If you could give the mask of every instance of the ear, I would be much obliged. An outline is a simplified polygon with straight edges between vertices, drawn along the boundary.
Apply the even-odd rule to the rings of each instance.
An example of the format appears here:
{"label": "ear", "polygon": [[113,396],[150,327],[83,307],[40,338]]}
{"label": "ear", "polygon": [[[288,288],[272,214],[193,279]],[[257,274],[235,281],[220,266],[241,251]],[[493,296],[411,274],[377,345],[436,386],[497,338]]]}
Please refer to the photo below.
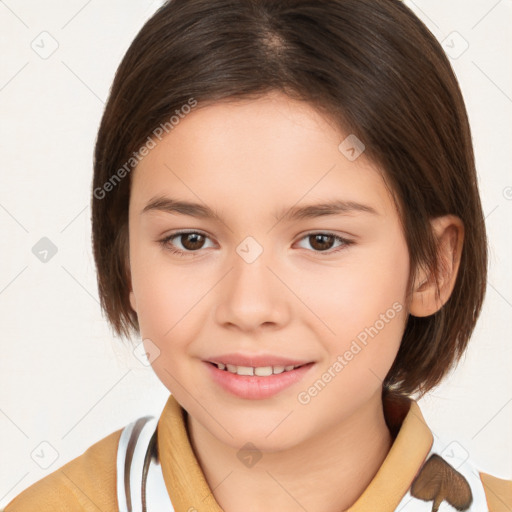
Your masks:
{"label": "ear", "polygon": [[435,275],[427,270],[423,269],[417,274],[413,287],[412,296],[409,308],[410,315],[420,317],[428,316],[437,312],[448,300],[454,288],[461,258],[464,235],[464,225],[459,217],[451,215],[434,218],[431,222],[432,228],[437,240],[438,264]]}
{"label": "ear", "polygon": [[137,313],[136,303],[135,296],[133,290],[130,290],[129,296],[130,304],[133,310]]}
{"label": "ear", "polygon": [[133,291],[132,281],[131,274],[131,268],[130,263],[129,254],[126,254],[124,262],[124,268],[126,269],[126,273],[128,285],[129,293],[129,298],[130,304],[132,308],[137,313],[135,295]]}
{"label": "ear", "polygon": [[126,243],[125,248],[124,266],[126,273],[126,277],[128,284],[129,294],[129,298],[130,304],[133,310],[137,313],[135,295],[133,291],[130,260],[129,253],[129,247]]}
{"label": "ear", "polygon": [[128,276],[129,298],[130,304],[134,312],[137,313],[137,309],[135,295],[133,289],[131,276],[131,272],[129,260],[127,257],[125,269],[126,268]]}

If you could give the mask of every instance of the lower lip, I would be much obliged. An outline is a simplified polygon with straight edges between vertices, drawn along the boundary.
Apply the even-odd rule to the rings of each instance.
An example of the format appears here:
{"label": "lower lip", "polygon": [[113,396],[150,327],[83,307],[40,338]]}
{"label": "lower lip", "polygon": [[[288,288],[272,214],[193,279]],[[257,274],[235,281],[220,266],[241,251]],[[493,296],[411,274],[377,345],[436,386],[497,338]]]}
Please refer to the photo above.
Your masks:
{"label": "lower lip", "polygon": [[243,376],[232,373],[226,370],[221,370],[215,365],[209,362],[205,362],[214,381],[218,383],[223,389],[239,397],[247,399],[264,399],[275,395],[286,388],[300,381],[312,367],[314,363],[307,364],[293,370],[262,377],[254,376]]}

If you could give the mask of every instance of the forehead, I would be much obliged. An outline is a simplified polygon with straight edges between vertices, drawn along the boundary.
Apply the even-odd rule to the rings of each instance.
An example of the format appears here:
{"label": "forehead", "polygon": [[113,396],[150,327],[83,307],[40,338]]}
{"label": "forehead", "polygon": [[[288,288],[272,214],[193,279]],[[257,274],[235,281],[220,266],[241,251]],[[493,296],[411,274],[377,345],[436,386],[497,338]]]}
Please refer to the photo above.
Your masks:
{"label": "forehead", "polygon": [[180,120],[144,158],[133,172],[130,206],[141,211],[151,199],[168,195],[172,197],[204,204],[226,214],[249,219],[258,212],[273,218],[287,206],[316,203],[320,201],[341,200],[368,205],[382,214],[392,213],[394,207],[380,171],[362,154],[352,162],[338,147],[349,134],[342,133],[309,104],[291,99],[284,95],[276,93],[259,99],[217,103],[194,109]]}

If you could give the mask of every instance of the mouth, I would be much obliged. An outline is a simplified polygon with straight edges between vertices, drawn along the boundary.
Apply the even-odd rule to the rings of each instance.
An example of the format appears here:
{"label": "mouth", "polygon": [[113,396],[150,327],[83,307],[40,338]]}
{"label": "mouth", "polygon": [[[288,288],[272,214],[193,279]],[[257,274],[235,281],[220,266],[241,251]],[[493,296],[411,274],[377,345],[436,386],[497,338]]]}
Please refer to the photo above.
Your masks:
{"label": "mouth", "polygon": [[258,400],[270,398],[291,387],[298,384],[302,380],[311,372],[315,362],[284,366],[280,365],[259,367],[239,366],[209,361],[203,361],[212,380],[226,392],[244,399]]}
{"label": "mouth", "polygon": [[226,364],[209,361],[206,361],[211,365],[222,371],[228,372],[242,376],[251,376],[266,377],[292,371],[302,367],[312,365],[313,362],[295,365],[276,365],[260,366],[256,367],[252,366],[241,366],[230,364]]}

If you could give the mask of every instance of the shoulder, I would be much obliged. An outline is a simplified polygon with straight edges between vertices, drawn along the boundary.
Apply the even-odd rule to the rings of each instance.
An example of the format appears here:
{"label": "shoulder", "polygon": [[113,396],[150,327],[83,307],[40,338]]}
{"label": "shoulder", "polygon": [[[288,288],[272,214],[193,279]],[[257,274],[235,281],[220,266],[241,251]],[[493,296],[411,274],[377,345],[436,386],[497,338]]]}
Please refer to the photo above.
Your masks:
{"label": "shoulder", "polygon": [[512,480],[503,479],[495,477],[481,471],[479,474],[485,493],[490,512],[508,512],[512,511]]}
{"label": "shoulder", "polygon": [[36,510],[40,512],[53,512],[94,511],[101,510],[105,512],[117,511],[116,484],[116,460],[119,441],[123,429],[119,429],[92,445],[82,454],[47,476],[36,482],[22,492],[5,507],[4,512],[27,512]]}
{"label": "shoulder", "polygon": [[455,441],[446,444],[436,436],[430,451],[415,476],[409,490],[397,510],[404,512],[421,512],[457,510],[468,512],[512,512],[512,481],[492,476],[482,471],[478,463],[472,459],[462,445]]}

